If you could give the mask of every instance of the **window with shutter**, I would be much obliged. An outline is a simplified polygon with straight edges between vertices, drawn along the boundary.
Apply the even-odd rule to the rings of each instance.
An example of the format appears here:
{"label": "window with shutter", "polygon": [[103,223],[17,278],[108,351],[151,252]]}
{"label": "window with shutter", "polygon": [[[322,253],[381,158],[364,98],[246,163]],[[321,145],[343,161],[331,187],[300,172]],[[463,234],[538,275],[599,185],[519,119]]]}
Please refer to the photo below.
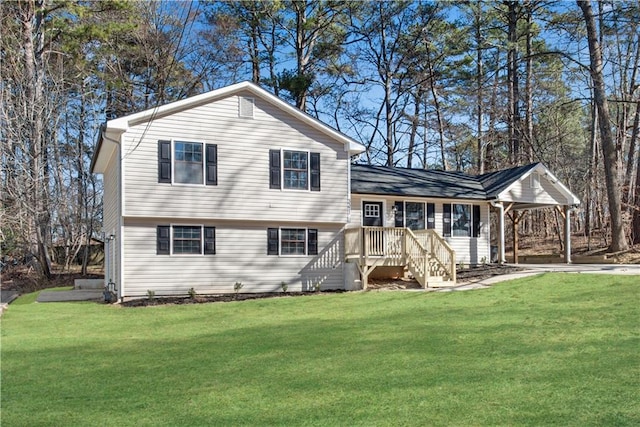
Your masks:
{"label": "window with shutter", "polygon": [[215,227],[203,227],[202,225],[190,226],[175,225],[167,226],[157,226],[157,255],[177,255],[182,254],[203,255],[216,255],[215,238]]}
{"label": "window with shutter", "polygon": [[270,189],[289,189],[300,190],[321,191],[321,158],[320,153],[311,153],[304,151],[282,150],[269,150],[269,163]]}
{"label": "window with shutter", "polygon": [[158,142],[158,183],[166,183],[204,185],[217,185],[218,182],[217,145],[197,142],[163,140]]}
{"label": "window with shutter", "polygon": [[267,255],[293,256],[318,255],[318,229],[294,228],[267,228],[267,235],[268,239],[267,244]]}

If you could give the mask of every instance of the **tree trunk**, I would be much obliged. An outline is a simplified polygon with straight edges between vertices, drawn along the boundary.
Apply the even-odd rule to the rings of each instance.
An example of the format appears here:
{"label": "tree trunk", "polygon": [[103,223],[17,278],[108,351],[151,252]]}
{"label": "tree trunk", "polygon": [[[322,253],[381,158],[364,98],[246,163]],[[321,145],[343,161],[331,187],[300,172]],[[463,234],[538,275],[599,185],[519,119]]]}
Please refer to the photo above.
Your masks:
{"label": "tree trunk", "polygon": [[479,174],[484,174],[485,158],[485,150],[483,144],[483,96],[484,98],[483,88],[484,72],[482,54],[482,48],[483,42],[482,35],[481,20],[482,8],[481,4],[478,4],[478,9],[475,10],[474,19],[476,50],[476,78],[477,94],[476,98],[477,118],[477,150],[478,154],[477,161],[477,169]]}
{"label": "tree trunk", "polygon": [[610,217],[611,221],[611,244],[609,249],[614,252],[628,249],[622,214],[620,186],[620,172],[619,158],[610,125],[610,117],[603,75],[602,53],[597,37],[598,33],[590,0],[576,0],[582,11],[586,25],[590,56],[590,72],[594,87],[594,100],[597,105],[602,148],[604,157],[605,181],[606,182]]}
{"label": "tree trunk", "polygon": [[518,6],[518,1],[506,1],[508,8],[508,48],[507,52],[508,72],[509,113],[508,125],[510,158],[512,165],[517,165],[521,163],[520,154],[521,137],[520,122],[519,91],[518,66],[518,36],[517,32],[518,16],[517,10]]}

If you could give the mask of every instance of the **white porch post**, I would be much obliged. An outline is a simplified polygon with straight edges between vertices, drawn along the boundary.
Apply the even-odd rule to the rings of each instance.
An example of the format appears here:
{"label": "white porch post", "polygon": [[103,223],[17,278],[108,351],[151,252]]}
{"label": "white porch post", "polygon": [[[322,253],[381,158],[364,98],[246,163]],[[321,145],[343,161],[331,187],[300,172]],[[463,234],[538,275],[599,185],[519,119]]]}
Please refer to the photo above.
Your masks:
{"label": "white porch post", "polygon": [[501,201],[497,205],[499,212],[499,227],[498,225],[499,233],[499,263],[502,264],[506,263],[505,250],[505,224],[504,218],[505,214],[504,209],[504,205]]}
{"label": "white porch post", "polygon": [[564,208],[565,230],[565,261],[567,264],[571,264],[571,225],[570,221],[571,217],[571,207],[565,204]]}

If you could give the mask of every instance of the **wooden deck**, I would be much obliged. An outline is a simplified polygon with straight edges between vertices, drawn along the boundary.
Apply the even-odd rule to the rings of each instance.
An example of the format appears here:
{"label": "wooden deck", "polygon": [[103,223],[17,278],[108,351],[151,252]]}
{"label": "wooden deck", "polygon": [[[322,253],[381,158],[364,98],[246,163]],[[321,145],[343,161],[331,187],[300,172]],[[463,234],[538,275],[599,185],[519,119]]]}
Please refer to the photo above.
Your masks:
{"label": "wooden deck", "polygon": [[400,266],[405,267],[423,287],[455,286],[456,280],[456,273],[455,252],[446,241],[433,230],[419,230],[413,231],[407,228],[385,227],[358,227],[345,230],[345,252],[348,262],[356,262],[362,277],[363,289],[367,288],[368,276],[377,266]]}

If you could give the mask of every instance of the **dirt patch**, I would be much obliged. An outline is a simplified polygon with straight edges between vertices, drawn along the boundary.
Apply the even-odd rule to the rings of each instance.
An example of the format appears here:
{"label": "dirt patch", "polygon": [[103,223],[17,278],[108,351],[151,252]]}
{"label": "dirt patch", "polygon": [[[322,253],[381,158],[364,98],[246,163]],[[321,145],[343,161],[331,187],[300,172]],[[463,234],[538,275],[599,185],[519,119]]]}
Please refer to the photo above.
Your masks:
{"label": "dirt patch", "polygon": [[367,290],[395,290],[418,289],[422,289],[422,287],[415,279],[411,278],[391,278],[387,279],[381,278],[376,279],[372,279],[368,281]]}
{"label": "dirt patch", "polygon": [[[500,275],[513,273],[524,270],[522,268],[511,265],[487,264],[483,265],[473,266],[456,270],[457,284],[473,282]],[[368,284],[368,290],[395,290],[422,289],[422,287],[414,278],[390,278],[384,279],[381,278],[377,279],[371,279]]]}

